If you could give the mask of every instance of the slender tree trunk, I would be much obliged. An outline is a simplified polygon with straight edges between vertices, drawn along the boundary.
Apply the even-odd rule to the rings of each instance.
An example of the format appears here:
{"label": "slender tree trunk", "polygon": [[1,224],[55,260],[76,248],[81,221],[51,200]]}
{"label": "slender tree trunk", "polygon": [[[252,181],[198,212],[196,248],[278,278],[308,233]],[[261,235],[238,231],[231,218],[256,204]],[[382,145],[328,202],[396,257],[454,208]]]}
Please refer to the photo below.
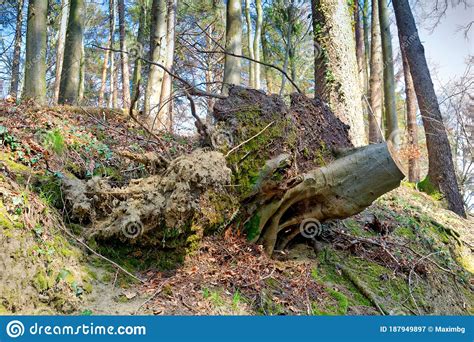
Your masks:
{"label": "slender tree trunk", "polygon": [[61,5],[60,24],[58,36],[56,55],[56,65],[54,87],[53,100],[53,104],[57,104],[59,98],[60,84],[63,63],[65,42],[66,32],[68,19],[69,9],[69,0],[62,0]]}
{"label": "slender tree trunk", "polygon": [[384,104],[386,123],[385,136],[387,140],[391,140],[395,147],[398,147],[400,142],[398,127],[398,118],[396,110],[395,87],[394,72],[393,59],[392,44],[391,42],[392,38],[390,30],[390,23],[387,5],[387,0],[380,0],[379,5],[379,10],[383,58],[384,98]]}
{"label": "slender tree trunk", "polygon": [[11,80],[10,91],[10,95],[15,99],[17,98],[19,85],[20,69],[20,60],[21,52],[22,34],[21,34],[23,19],[23,8],[24,2],[23,0],[19,0],[17,4],[17,12],[15,34],[14,47],[12,67]]}
{"label": "slender tree trunk", "polygon": [[[133,78],[132,82],[133,86],[133,99],[136,95],[135,92],[138,91],[137,86],[141,80],[142,66],[142,62],[140,58],[143,51],[145,36],[146,19],[148,15],[148,11],[147,0],[140,0],[140,9],[139,24],[137,38],[138,46],[135,52],[137,55],[135,56],[134,65]],[[138,108],[138,100],[135,104],[135,109]]]}
{"label": "slender tree trunk", "polygon": [[[151,60],[156,63],[165,64],[166,60],[166,34],[167,26],[166,22],[167,8],[166,0],[153,0],[152,12],[151,45]],[[149,73],[145,99],[145,111],[149,116],[149,121],[154,123],[156,121],[161,129],[166,120],[167,119],[158,117],[159,111],[162,86],[164,73],[163,69],[155,65],[150,65],[150,69]]]}
{"label": "slender tree trunk", "polygon": [[[227,52],[238,55],[242,55],[242,9],[240,0],[227,0],[226,19],[226,37],[225,48]],[[241,79],[241,58],[228,55],[226,55],[224,69],[223,88],[222,90],[225,95],[228,91],[229,85],[240,85]]]}
{"label": "slender tree trunk", "polygon": [[27,30],[26,43],[26,55],[25,72],[24,89],[22,95],[23,99],[33,99],[40,104],[46,104],[46,64],[45,64],[47,40],[47,16],[48,0],[30,0],[28,6]]}
{"label": "slender tree trunk", "polygon": [[[262,32],[263,18],[263,13],[262,0],[256,0],[256,7],[257,17],[253,44],[254,56],[255,60],[259,61],[261,60],[260,49],[260,44]],[[254,63],[254,74],[255,82],[254,86],[257,90],[261,88],[261,65],[258,63]]]}
{"label": "slender tree trunk", "polygon": [[[99,107],[102,106],[106,107],[108,105],[104,101],[104,97],[106,88],[107,78],[107,73],[109,61],[110,56],[112,52],[110,50],[106,50],[104,54],[104,59],[102,67],[101,78],[101,86],[99,91],[98,102]],[[109,0],[109,29],[108,48],[111,49],[113,48],[112,42],[113,38],[113,8],[114,8],[113,4],[113,0]],[[111,63],[112,65],[113,58],[111,58]],[[112,67],[111,69],[111,75],[112,73]]]}
{"label": "slender tree trunk", "polygon": [[[115,52],[110,51],[110,79],[109,102],[109,108],[117,108],[118,95],[117,92],[117,80],[118,76],[115,64]],[[116,27],[116,18],[115,14],[116,10],[115,0],[110,0],[109,5],[109,9],[110,13],[109,22],[110,45],[109,48],[112,49],[114,48],[115,35]]]}
{"label": "slender tree trunk", "polygon": [[401,39],[401,43],[404,47],[418,102],[425,130],[429,161],[429,168],[427,180],[435,189],[440,191],[445,197],[448,203],[449,209],[461,216],[466,217],[462,197],[459,191],[450,146],[437,99],[424,52],[424,48],[419,37],[414,19],[408,0],[394,0],[393,4],[395,11],[397,25]]}
{"label": "slender tree trunk", "polygon": [[372,16],[371,39],[370,68],[369,93],[369,143],[380,143],[383,139],[381,128],[382,118],[382,81],[383,67],[381,41],[381,36],[378,5],[378,0],[372,0]]}
{"label": "slender tree trunk", "polygon": [[124,0],[118,0],[119,29],[120,35],[120,48],[122,79],[122,93],[123,107],[127,109],[130,105],[130,77],[128,61],[128,55],[126,52],[127,50],[125,32],[125,11]]}
{"label": "slender tree trunk", "polygon": [[355,0],[354,5],[355,32],[356,50],[357,65],[358,65],[359,80],[364,93],[366,93],[367,85],[367,67],[365,51],[364,38],[364,30],[361,19],[361,11],[359,7],[359,0]]}
{"label": "slender tree trunk", "polygon": [[[270,61],[268,46],[268,43],[266,37],[266,30],[264,25],[262,28],[262,39],[261,37],[262,44],[262,48],[263,60],[265,63],[269,63]],[[264,72],[267,91],[267,92],[271,94],[274,93],[274,80],[272,76],[270,68],[266,66],[264,66]]]}
{"label": "slender tree trunk", "polygon": [[[255,59],[255,57],[252,39],[252,25],[250,13],[250,0],[245,0],[245,13],[247,29],[247,38],[248,42],[249,56],[251,59]],[[255,88],[255,65],[256,64],[251,61],[249,61],[249,87],[251,88]]]}
{"label": "slender tree trunk", "polygon": [[[165,121],[163,122],[165,130],[171,131],[172,129],[173,108],[172,93],[172,77],[168,73],[164,73],[163,79],[160,103],[161,107],[160,116]],[[172,70],[174,61],[175,39],[176,16],[177,6],[177,0],[169,0],[168,5],[168,12],[166,45],[167,45],[165,66],[168,70]]]}
{"label": "slender tree trunk", "polygon": [[119,70],[119,66],[117,54],[113,53],[112,52],[111,70],[111,108],[118,108],[118,86]]}
{"label": "slender tree trunk", "polygon": [[85,81],[85,55],[84,44],[82,40],[81,45],[81,53],[80,72],[79,90],[78,95],[78,104],[79,104],[83,101],[84,97]]}
{"label": "slender tree trunk", "polygon": [[60,90],[58,102],[62,104],[77,104],[79,98],[80,86],[80,79],[82,55],[83,34],[84,6],[84,0],[71,0],[66,37],[64,58],[60,86]]}
{"label": "slender tree trunk", "polygon": [[[286,45],[284,62],[283,66],[283,70],[286,74],[287,71],[290,57],[290,53],[292,48],[291,43],[292,32],[293,18],[293,10],[294,2],[295,1],[291,0],[290,1],[289,5],[287,9],[288,17],[286,37]],[[286,82],[286,77],[282,76],[282,80],[280,89],[279,93],[280,97],[283,94]]]}
{"label": "slender tree trunk", "polygon": [[370,53],[369,34],[370,36],[369,27],[369,2],[372,0],[363,0],[364,2],[362,16],[363,23],[364,39],[365,53],[366,59],[365,59],[367,71],[366,74],[367,77],[366,92],[368,92],[368,85],[369,81],[368,79],[369,67]]}
{"label": "slender tree trunk", "polygon": [[328,103],[338,118],[350,127],[349,133],[352,143],[356,146],[366,145],[366,137],[362,104],[362,93],[359,80],[358,81],[356,50],[352,28],[352,18],[350,9],[346,1],[322,0],[312,0],[314,42],[315,46],[315,95]]}
{"label": "slender tree trunk", "polygon": [[420,174],[418,152],[418,128],[416,120],[417,103],[416,102],[416,95],[405,51],[401,43],[401,53],[402,57],[405,82],[406,108],[407,113],[406,115],[408,134],[409,151],[408,164],[408,176],[410,182],[415,183],[420,180]]}

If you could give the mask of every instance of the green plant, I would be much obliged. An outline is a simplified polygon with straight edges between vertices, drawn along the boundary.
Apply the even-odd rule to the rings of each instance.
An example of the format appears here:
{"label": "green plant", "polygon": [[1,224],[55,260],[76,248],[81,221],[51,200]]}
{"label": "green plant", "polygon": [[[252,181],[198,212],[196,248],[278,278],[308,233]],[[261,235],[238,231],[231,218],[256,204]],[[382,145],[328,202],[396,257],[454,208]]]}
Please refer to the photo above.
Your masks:
{"label": "green plant", "polygon": [[56,130],[48,131],[45,136],[43,143],[46,148],[51,150],[57,154],[60,155],[64,153],[65,147],[64,137],[59,129],[54,129]]}

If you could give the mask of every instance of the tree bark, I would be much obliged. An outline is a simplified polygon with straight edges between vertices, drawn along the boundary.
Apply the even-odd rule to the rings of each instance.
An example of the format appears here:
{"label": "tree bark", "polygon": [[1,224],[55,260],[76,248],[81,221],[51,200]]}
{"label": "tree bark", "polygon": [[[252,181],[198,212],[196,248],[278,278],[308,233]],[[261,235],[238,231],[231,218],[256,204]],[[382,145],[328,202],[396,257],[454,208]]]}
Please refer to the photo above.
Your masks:
{"label": "tree bark", "polygon": [[[226,37],[225,48],[227,52],[237,55],[242,55],[242,9],[240,0],[227,0],[226,17]],[[225,55],[224,73],[222,93],[227,94],[228,92],[228,87],[231,85],[239,85],[241,81],[241,59],[237,57]]]}
{"label": "tree bark", "polygon": [[64,58],[60,86],[60,90],[58,102],[62,104],[77,104],[80,90],[80,79],[82,55],[83,33],[83,22],[85,14],[84,7],[84,0],[71,0],[66,37]]}
{"label": "tree bark", "polygon": [[[118,74],[115,61],[115,52],[110,51],[110,79],[109,102],[109,108],[117,108],[118,97],[118,93],[117,84]],[[116,46],[114,46],[116,26],[116,17],[115,13],[116,11],[116,7],[115,0],[110,0],[109,5],[110,17],[109,19],[110,49],[112,49]]]}
{"label": "tree bark", "polygon": [[427,179],[435,189],[440,191],[445,197],[448,203],[449,209],[461,216],[466,217],[462,197],[459,190],[449,142],[445,128],[429,70],[424,52],[424,48],[419,37],[414,19],[408,0],[394,0],[393,2],[398,30],[404,47],[418,102],[425,130],[429,162],[429,169]]}
{"label": "tree bark", "polygon": [[14,47],[12,66],[11,80],[10,89],[10,95],[15,99],[17,98],[19,85],[20,69],[20,61],[21,51],[22,35],[23,11],[24,0],[19,0],[17,4],[17,12],[15,32]]}
{"label": "tree bark", "polygon": [[[256,0],[256,8],[257,16],[253,46],[254,53],[256,62],[261,60],[260,49],[260,45],[262,32],[263,18],[263,13],[262,0]],[[254,66],[255,72],[254,70],[255,83],[254,85],[256,89],[260,89],[261,85],[261,66],[259,63],[255,63]]]}
{"label": "tree bark", "polygon": [[408,134],[409,155],[408,158],[408,177],[410,182],[415,183],[420,180],[420,174],[418,152],[419,148],[418,143],[418,126],[416,120],[417,105],[416,100],[416,95],[405,51],[401,43],[401,53],[402,57],[405,82],[406,106],[406,115]]}
{"label": "tree bark", "polygon": [[[152,11],[151,48],[151,61],[164,65],[166,61],[166,34],[167,26],[166,22],[167,8],[166,0],[153,0]],[[145,112],[149,117],[149,121],[153,123],[157,122],[159,128],[165,128],[166,118],[160,118],[159,115],[161,93],[164,73],[163,69],[155,65],[150,65],[150,69],[149,73],[145,99]]]}
{"label": "tree bark", "polygon": [[[288,20],[287,25],[286,39],[285,56],[284,61],[283,68],[282,68],[285,73],[287,73],[288,66],[290,57],[290,53],[292,48],[291,44],[291,40],[293,27],[292,28],[293,22],[294,0],[290,0],[289,4],[287,8]],[[285,78],[282,74],[282,80],[279,93],[280,97],[283,94],[286,82],[286,77]]]}
{"label": "tree bark", "polygon": [[62,70],[64,54],[65,41],[66,33],[69,11],[69,0],[62,0],[61,5],[60,24],[58,36],[56,55],[56,61],[55,80],[54,85],[53,104],[57,104],[59,97],[60,85]]}
{"label": "tree bark", "polygon": [[[268,43],[266,37],[266,30],[264,25],[262,28],[262,39],[261,37],[262,45],[263,62],[268,63],[270,62]],[[274,93],[274,81],[271,72],[270,68],[266,66],[264,66],[264,72],[267,91],[269,94]]]}
{"label": "tree bark", "polygon": [[[147,0],[140,0],[140,11],[138,32],[137,35],[138,49],[137,53],[141,54],[143,51],[145,37],[146,19],[148,15],[149,9],[148,11]],[[134,62],[134,67],[132,83],[133,87],[133,93],[132,98],[135,98],[136,95],[135,92],[138,91],[137,86],[141,80],[142,66],[142,60],[138,58],[143,56],[137,55]],[[138,108],[138,100],[135,104],[135,109]]]}
{"label": "tree bark", "polygon": [[[251,59],[255,59],[254,48],[252,40],[252,23],[250,13],[250,0],[245,0],[245,14],[247,29],[247,36],[248,44],[249,56]],[[255,88],[255,65],[256,64],[251,61],[249,61],[249,87],[251,88]]]}
{"label": "tree bark", "polygon": [[[168,73],[164,73],[163,79],[160,103],[160,112],[159,117],[163,119],[164,128],[169,131],[172,131],[173,115],[172,83],[173,79]],[[177,9],[177,0],[170,0],[168,3],[167,34],[166,39],[166,60],[165,65],[168,70],[172,70],[174,62],[175,42],[176,13]]]}
{"label": "tree bark", "polygon": [[27,30],[26,43],[26,53],[25,74],[24,87],[22,97],[24,100],[33,99],[40,104],[46,104],[46,66],[45,62],[46,56],[47,34],[47,18],[48,0],[30,0],[28,6]]}
{"label": "tree bark", "polygon": [[392,38],[390,30],[390,23],[387,5],[387,0],[380,0],[379,5],[380,25],[381,31],[383,60],[384,69],[383,67],[384,89],[384,104],[386,123],[385,136],[387,140],[391,140],[394,146],[398,147],[400,143],[398,127],[398,118],[396,110],[395,87],[393,59],[392,44]]}
{"label": "tree bark", "polygon": [[369,143],[378,143],[383,141],[381,123],[382,125],[382,81],[383,67],[381,41],[381,36],[378,5],[378,0],[372,0],[372,16],[371,39],[370,68],[369,93]]}
{"label": "tree bark", "polygon": [[357,148],[326,166],[311,171],[301,176],[301,182],[286,191],[281,198],[264,205],[259,209],[259,228],[260,234],[255,240],[262,244],[267,254],[271,255],[275,248],[283,249],[290,240],[301,232],[303,222],[309,218],[317,224],[326,220],[346,218],[362,211],[381,195],[398,187],[401,181],[405,177],[403,168],[392,152],[391,142]]}
{"label": "tree bark", "polygon": [[124,108],[128,108],[130,105],[130,77],[128,61],[127,47],[126,43],[125,24],[125,11],[124,0],[118,0],[119,29],[120,37],[120,55],[121,59],[122,91],[122,99]]}
{"label": "tree bark", "polygon": [[[101,86],[99,91],[98,100],[98,107],[102,106],[106,107],[108,105],[104,101],[104,97],[106,88],[107,78],[107,72],[109,64],[109,58],[112,53],[110,49],[114,48],[112,44],[113,38],[114,29],[113,18],[113,10],[114,6],[113,4],[113,0],[109,0],[109,31],[108,46],[109,50],[106,50],[104,54],[104,59],[102,67],[101,78]],[[113,62],[112,64],[113,58],[111,58],[111,64],[110,73],[113,74],[112,68]]]}
{"label": "tree bark", "polygon": [[312,0],[313,24],[313,31],[315,43],[315,94],[327,102],[338,118],[351,128],[349,132],[352,141],[355,146],[361,146],[366,144],[366,137],[363,118],[362,101],[362,94],[357,74],[356,50],[352,28],[352,19],[349,7],[345,1],[322,0]]}
{"label": "tree bark", "polygon": [[364,30],[361,19],[361,11],[359,5],[359,0],[355,0],[354,4],[355,30],[356,52],[358,71],[360,84],[364,94],[366,93],[367,89],[367,67],[365,51],[364,38]]}

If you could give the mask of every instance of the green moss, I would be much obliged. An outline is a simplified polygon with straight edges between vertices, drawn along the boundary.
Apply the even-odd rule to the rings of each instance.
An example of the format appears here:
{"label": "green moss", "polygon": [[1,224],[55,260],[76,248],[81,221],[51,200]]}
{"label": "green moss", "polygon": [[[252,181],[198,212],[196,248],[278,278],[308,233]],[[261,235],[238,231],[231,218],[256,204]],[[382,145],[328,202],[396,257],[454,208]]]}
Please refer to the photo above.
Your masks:
{"label": "green moss", "polygon": [[54,283],[51,278],[46,275],[46,273],[42,270],[43,271],[39,271],[34,277],[33,280],[33,284],[36,289],[40,292],[44,291],[51,287]]}
{"label": "green moss", "polygon": [[325,306],[324,310],[322,310],[318,307],[316,307],[316,303],[312,303],[312,315],[346,315],[349,305],[349,301],[347,297],[342,293],[329,288],[327,290],[330,295],[337,303],[333,306]]}
{"label": "green moss", "polygon": [[254,239],[260,234],[260,228],[259,230],[260,222],[260,217],[257,213],[255,215],[251,217],[251,219],[246,222],[244,226],[244,228],[247,238],[248,241],[252,241]]}
{"label": "green moss", "polygon": [[423,180],[417,183],[417,186],[419,190],[424,192],[431,196],[433,199],[438,201],[442,199],[443,197],[439,190],[431,181],[428,175]]}

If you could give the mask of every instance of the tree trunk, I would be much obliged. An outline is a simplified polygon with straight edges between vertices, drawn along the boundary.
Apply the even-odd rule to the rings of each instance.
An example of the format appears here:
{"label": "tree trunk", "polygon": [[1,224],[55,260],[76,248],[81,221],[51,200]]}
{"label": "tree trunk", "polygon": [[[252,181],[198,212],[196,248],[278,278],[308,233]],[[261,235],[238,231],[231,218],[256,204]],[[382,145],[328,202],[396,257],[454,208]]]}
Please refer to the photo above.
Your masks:
{"label": "tree trunk", "polygon": [[[153,0],[152,10],[151,47],[151,60],[156,63],[165,64],[166,60],[166,34],[167,26],[166,22],[167,6],[166,0]],[[161,118],[158,116],[160,107],[160,102],[163,79],[164,73],[163,69],[155,65],[150,65],[150,69],[149,73],[145,99],[145,112],[149,117],[149,121],[153,123],[157,122],[160,128],[165,127],[166,118]]]}
{"label": "tree trunk", "polygon": [[[242,13],[241,2],[238,0],[227,0],[226,19],[226,37],[225,48],[228,53],[232,53],[238,55],[242,55],[242,18],[241,20]],[[225,57],[224,73],[222,93],[227,94],[229,85],[239,85],[241,81],[241,58],[227,55]]]}
{"label": "tree trunk", "polygon": [[401,53],[402,57],[405,82],[406,106],[406,118],[407,122],[409,151],[408,162],[408,177],[410,182],[415,183],[420,180],[420,174],[418,152],[419,148],[418,143],[418,126],[416,120],[416,96],[410,71],[405,51],[401,43]]}
{"label": "tree trunk", "polygon": [[362,94],[357,73],[356,49],[352,29],[352,19],[349,6],[346,1],[320,0],[312,0],[313,22],[313,28],[315,43],[315,94],[328,103],[337,117],[350,127],[349,133],[354,146],[361,146],[366,144],[366,138],[363,118],[362,101]]}
{"label": "tree trunk", "polygon": [[359,6],[359,2],[360,1],[356,0],[354,4],[355,30],[356,52],[358,71],[360,84],[364,94],[366,93],[367,87],[367,67],[365,51],[364,38],[364,29],[361,20],[360,21],[361,15]]}
{"label": "tree trunk", "polygon": [[429,169],[427,178],[427,182],[431,184],[433,188],[440,191],[445,197],[448,203],[449,209],[461,216],[465,217],[465,212],[462,197],[459,191],[449,142],[434,89],[424,52],[424,48],[419,38],[415,22],[409,5],[408,0],[394,0],[393,2],[398,30],[401,37],[401,41],[404,46],[423,122],[425,130],[429,161]]}
{"label": "tree trunk", "polygon": [[[266,66],[264,66],[264,72],[267,91],[269,94],[274,93],[274,80],[272,76],[270,68]],[[262,29],[262,39],[261,37],[262,44],[262,48],[263,60],[266,64],[270,62],[269,57],[268,43],[266,37],[266,33],[265,26],[263,26]]]}
{"label": "tree trunk", "polygon": [[[247,36],[248,44],[249,56],[251,59],[255,59],[254,48],[252,40],[252,25],[250,13],[250,0],[245,0],[245,13],[247,29]],[[249,88],[255,88],[255,65],[256,64],[251,61],[249,61]]]}
{"label": "tree trunk", "polygon": [[[262,0],[256,0],[256,7],[257,17],[255,30],[255,34],[253,44],[253,48],[256,62],[261,60],[260,49],[260,44],[262,32],[263,18],[263,13]],[[254,63],[254,72],[255,82],[254,87],[259,90],[261,86],[261,65],[258,63]]]}
{"label": "tree trunk", "polygon": [[380,0],[379,5],[380,25],[381,31],[383,60],[384,96],[384,104],[386,123],[385,136],[387,140],[391,140],[395,147],[398,147],[400,143],[398,127],[398,118],[396,110],[395,87],[394,72],[392,46],[392,38],[390,30],[390,23],[387,5],[387,0]]}
{"label": "tree trunk", "polygon": [[85,56],[84,43],[82,40],[81,45],[81,54],[80,71],[79,76],[80,74],[79,86],[78,99],[77,103],[80,105],[84,98],[85,82]]}
{"label": "tree trunk", "polygon": [[[135,92],[138,91],[137,86],[141,80],[142,66],[142,62],[140,58],[143,51],[145,37],[146,19],[148,15],[148,11],[147,0],[140,0],[140,9],[139,24],[137,36],[138,47],[135,52],[137,55],[135,56],[133,76],[132,84],[133,86],[133,99],[136,95]],[[138,108],[138,100],[135,104],[135,109]]]}
{"label": "tree trunk", "polygon": [[47,33],[47,18],[48,0],[30,0],[28,6],[26,49],[25,72],[24,88],[22,96],[24,100],[33,99],[40,104],[46,104],[46,66],[45,61],[46,55]]}
{"label": "tree trunk", "polygon": [[[110,55],[113,53],[109,50],[106,50],[104,54],[104,59],[102,67],[101,78],[101,86],[99,91],[98,100],[98,107],[102,106],[106,107],[108,105],[104,101],[104,97],[106,88],[107,78],[107,73]],[[111,49],[113,48],[112,42],[113,40],[114,27],[113,20],[113,10],[114,6],[113,4],[113,0],[109,0],[109,29],[108,48]],[[113,58],[111,58],[111,66],[113,65]],[[111,75],[112,73],[112,66],[110,70]]]}
{"label": "tree trunk", "polygon": [[120,48],[121,52],[120,54],[121,60],[122,82],[122,99],[124,108],[128,108],[130,105],[130,81],[128,60],[127,47],[126,43],[125,26],[125,11],[124,0],[118,0],[119,29],[120,37]]}
{"label": "tree trunk", "polygon": [[80,90],[80,78],[82,55],[83,33],[83,23],[85,14],[84,7],[84,0],[71,0],[66,37],[64,58],[60,86],[60,90],[58,102],[62,104],[77,104]]}
{"label": "tree trunk", "polygon": [[59,97],[60,85],[62,70],[64,54],[65,41],[66,33],[69,11],[69,0],[62,0],[61,5],[60,24],[58,36],[56,55],[56,61],[55,80],[54,85],[53,104],[57,104]]}
{"label": "tree trunk", "polygon": [[[160,118],[162,118],[165,130],[172,131],[173,108],[172,85],[173,79],[168,73],[164,73],[163,80],[160,103]],[[166,60],[165,65],[168,70],[172,70],[174,62],[175,42],[176,13],[177,9],[177,0],[169,0],[168,5],[167,33],[166,42],[167,47],[166,54]]]}
{"label": "tree trunk", "polygon": [[[117,108],[118,95],[117,92],[117,78],[118,78],[116,65],[115,60],[115,52],[110,51],[110,79],[109,102],[109,108]],[[110,0],[109,5],[110,16],[109,20],[110,50],[114,48],[115,35],[116,27],[116,14],[115,16],[116,9],[115,0]]]}
{"label": "tree trunk", "polygon": [[314,229],[321,229],[320,223],[328,220],[346,218],[362,211],[381,195],[398,187],[404,176],[404,171],[392,152],[391,144],[381,143],[355,149],[344,156],[324,167],[315,169],[301,176],[302,181],[285,192],[281,198],[273,201],[261,207],[259,211],[259,232],[258,243],[263,245],[266,252],[271,255],[275,248],[283,249],[291,239],[301,233],[307,233],[303,224],[309,221],[316,225]]}
{"label": "tree trunk", "polygon": [[10,95],[15,99],[17,98],[19,85],[20,69],[20,63],[22,36],[21,32],[22,28],[23,18],[23,8],[24,2],[23,0],[19,0],[17,4],[17,14],[15,32],[14,48],[12,66],[11,80],[10,91]]}
{"label": "tree trunk", "polygon": [[367,81],[366,87],[366,91],[368,91],[368,74],[369,68],[368,63],[370,59],[370,55],[369,32],[369,19],[368,21],[369,13],[369,4],[370,0],[363,0],[364,2],[363,10],[362,15],[363,24],[364,38],[365,53],[366,59],[365,59],[367,71],[366,73]]}
{"label": "tree trunk", "polygon": [[[288,5],[287,12],[288,16],[287,25],[286,40],[285,55],[283,67],[282,69],[286,74],[287,72],[289,62],[291,49],[292,49],[291,44],[292,30],[293,20],[294,0],[290,0],[289,7]],[[286,82],[286,77],[285,78],[282,74],[282,80],[279,93],[280,97],[283,94]]]}
{"label": "tree trunk", "polygon": [[378,0],[372,0],[372,16],[371,39],[370,68],[369,93],[369,143],[378,143],[383,140],[381,124],[382,124],[382,79],[383,67],[381,41],[381,36],[378,5]]}

